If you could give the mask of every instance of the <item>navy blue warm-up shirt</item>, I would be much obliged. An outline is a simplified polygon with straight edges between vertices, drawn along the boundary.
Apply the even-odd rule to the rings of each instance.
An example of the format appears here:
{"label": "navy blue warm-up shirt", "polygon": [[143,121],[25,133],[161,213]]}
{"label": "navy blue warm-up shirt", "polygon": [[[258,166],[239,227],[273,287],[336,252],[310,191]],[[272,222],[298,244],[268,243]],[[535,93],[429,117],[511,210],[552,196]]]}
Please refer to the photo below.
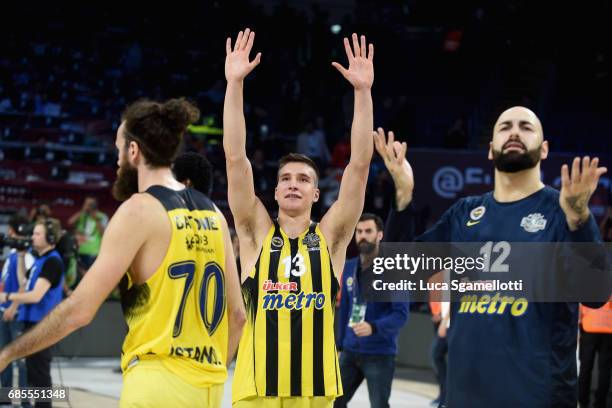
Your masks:
{"label": "navy blue warm-up shirt", "polygon": [[[577,407],[576,349],[578,325],[578,303],[527,303],[515,308],[506,307],[503,313],[489,313],[488,308],[462,307],[461,301],[451,305],[451,325],[448,335],[447,407],[452,408],[489,408],[518,407],[541,408]],[[521,242],[600,241],[599,232],[593,217],[575,232],[569,232],[565,216],[559,205],[559,192],[551,187],[545,187],[531,195],[516,202],[502,203],[495,201],[492,192],[483,195],[464,198],[453,205],[432,228],[419,237],[417,241],[434,242]]]}

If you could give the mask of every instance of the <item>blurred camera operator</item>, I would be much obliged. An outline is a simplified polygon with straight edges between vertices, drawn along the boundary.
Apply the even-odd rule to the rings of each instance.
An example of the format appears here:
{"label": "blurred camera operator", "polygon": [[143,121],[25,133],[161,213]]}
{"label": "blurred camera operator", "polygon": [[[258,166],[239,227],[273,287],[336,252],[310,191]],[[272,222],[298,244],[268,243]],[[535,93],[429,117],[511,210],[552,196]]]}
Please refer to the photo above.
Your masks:
{"label": "blurred camera operator", "polygon": [[30,223],[34,223],[46,220],[48,218],[52,215],[51,209],[49,205],[45,203],[43,203],[31,209],[29,219],[30,217]]}
{"label": "blurred camera operator", "polygon": [[[18,263],[21,263],[24,271],[30,268],[34,262],[34,258],[29,250],[18,250],[12,246],[11,251],[4,264],[1,276],[2,287],[4,292],[18,292],[23,290],[23,285],[20,286],[20,280],[18,276]],[[15,319],[17,312],[18,303],[8,301],[0,304],[0,312],[3,316],[0,320],[0,344],[6,345],[15,339],[23,330],[22,323]],[[28,229],[29,220],[24,216],[16,214],[9,219],[8,228],[8,237],[15,240],[24,240],[28,237],[23,236],[23,231]],[[13,368],[10,364],[0,375],[0,380],[2,387],[13,387]],[[17,362],[18,370],[19,374],[18,381],[20,387],[27,387],[25,363],[23,359]]]}
{"label": "blurred camera operator", "polygon": [[[64,272],[64,266],[61,256],[54,246],[60,237],[61,227],[59,221],[55,219],[49,219],[43,222],[37,222],[32,233],[32,247],[36,255],[33,265],[26,271],[25,258],[25,252],[19,252],[18,275],[24,287],[24,292],[12,292],[4,291],[0,293],[0,304],[9,301],[14,304],[20,304],[18,311],[18,320],[23,322],[24,330],[28,330],[45,317],[62,299]],[[52,355],[49,347],[26,358],[26,362],[28,385],[34,387],[51,387],[50,367]],[[51,406],[49,403],[43,404],[37,403],[36,407]]]}
{"label": "blurred camera operator", "polygon": [[74,232],[78,243],[78,258],[79,264],[83,271],[88,270],[94,262],[100,250],[102,236],[108,222],[108,216],[102,212],[98,210],[98,203],[95,197],[90,196],[85,199],[82,209],[71,217],[68,221],[69,226],[74,228]]}

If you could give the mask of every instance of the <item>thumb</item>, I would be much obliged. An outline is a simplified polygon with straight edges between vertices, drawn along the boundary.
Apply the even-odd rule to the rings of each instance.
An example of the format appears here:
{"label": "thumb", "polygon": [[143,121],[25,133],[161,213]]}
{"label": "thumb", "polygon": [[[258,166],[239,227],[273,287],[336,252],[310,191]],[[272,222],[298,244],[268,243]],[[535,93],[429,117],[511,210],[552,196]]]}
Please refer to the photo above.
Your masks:
{"label": "thumb", "polygon": [[348,72],[348,70],[347,70],[338,63],[336,62],[332,62],[332,66],[334,66],[346,79]]}
{"label": "thumb", "polygon": [[260,63],[261,59],[261,52],[258,52],[254,60],[251,63],[252,68],[255,68]]}

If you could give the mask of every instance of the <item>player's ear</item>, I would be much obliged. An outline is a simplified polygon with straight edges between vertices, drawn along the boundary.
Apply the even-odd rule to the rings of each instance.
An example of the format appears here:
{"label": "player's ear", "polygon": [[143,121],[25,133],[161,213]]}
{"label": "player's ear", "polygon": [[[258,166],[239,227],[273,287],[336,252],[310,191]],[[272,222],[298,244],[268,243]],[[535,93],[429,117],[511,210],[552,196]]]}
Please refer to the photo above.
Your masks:
{"label": "player's ear", "polygon": [[382,241],[384,234],[384,232],[382,231],[378,231],[377,236],[377,238],[378,242]]}
{"label": "player's ear", "polygon": [[128,145],[127,152],[127,156],[130,163],[135,164],[135,163],[139,158],[141,156],[139,147],[138,143],[134,141],[130,141]]}
{"label": "player's ear", "polygon": [[320,195],[320,190],[317,188],[315,188],[314,191],[314,195],[313,202],[318,202]]}
{"label": "player's ear", "polygon": [[493,147],[493,143],[491,142],[489,142],[488,161],[489,160],[493,160],[493,155],[492,151]]}
{"label": "player's ear", "polygon": [[540,159],[544,161],[547,157],[549,152],[549,146],[547,141],[545,139],[542,143],[541,148],[541,155]]}

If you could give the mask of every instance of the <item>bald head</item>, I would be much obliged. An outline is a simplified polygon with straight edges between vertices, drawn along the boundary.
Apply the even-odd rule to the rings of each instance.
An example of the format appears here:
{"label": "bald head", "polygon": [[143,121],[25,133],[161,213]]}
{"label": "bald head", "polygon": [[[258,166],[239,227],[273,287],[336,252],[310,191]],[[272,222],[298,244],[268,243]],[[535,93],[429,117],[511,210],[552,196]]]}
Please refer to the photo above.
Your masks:
{"label": "bald head", "polygon": [[535,167],[539,162],[547,157],[548,151],[548,143],[544,140],[541,122],[534,112],[527,108],[520,106],[515,106],[506,110],[498,117],[493,130],[493,135],[489,151],[489,159],[494,161],[496,168],[501,171],[514,172]]}
{"label": "bald head", "polygon": [[535,132],[538,133],[541,138],[543,138],[543,130],[541,122],[535,113],[526,107],[520,106],[514,106],[504,111],[498,118],[495,124],[494,131],[494,135],[503,126],[516,123],[518,126],[522,122],[525,124],[530,124]]}

